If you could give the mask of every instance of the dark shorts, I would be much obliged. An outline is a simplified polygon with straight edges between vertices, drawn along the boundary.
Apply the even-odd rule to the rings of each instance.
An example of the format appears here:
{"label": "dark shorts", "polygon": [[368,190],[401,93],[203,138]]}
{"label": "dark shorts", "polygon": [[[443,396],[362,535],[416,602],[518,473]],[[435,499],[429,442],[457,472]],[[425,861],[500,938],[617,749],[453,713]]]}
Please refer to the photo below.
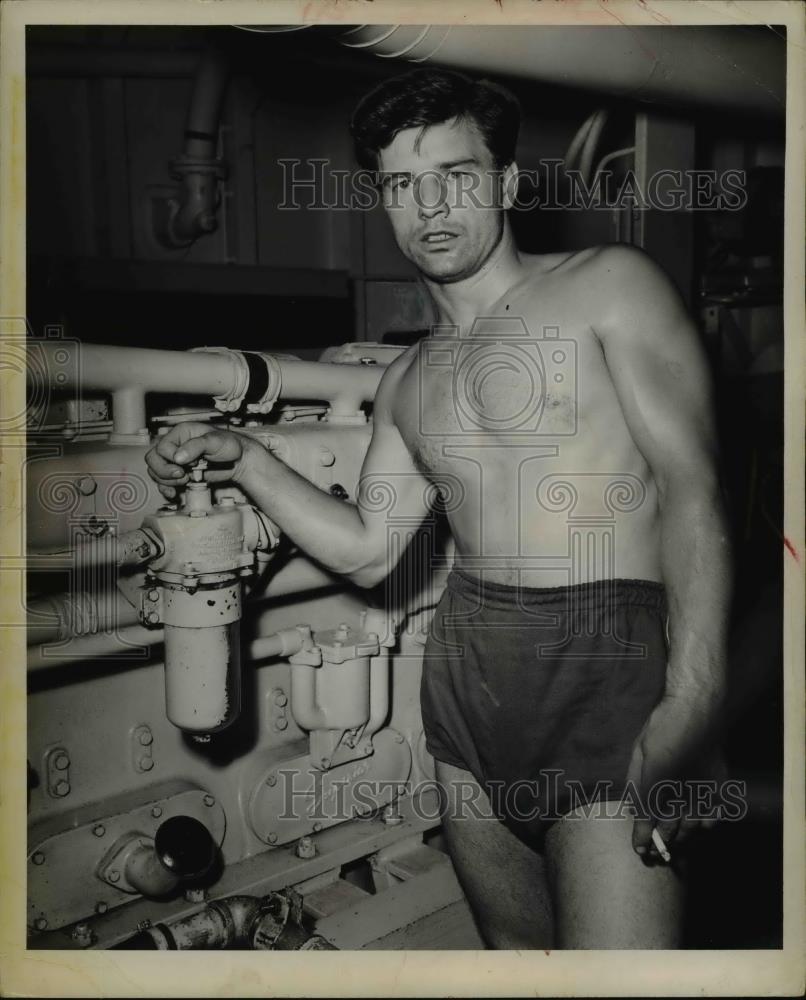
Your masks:
{"label": "dark shorts", "polygon": [[451,574],[432,621],[424,653],[421,704],[427,750],[437,759],[469,771],[489,795],[494,813],[528,843],[539,848],[550,824],[586,800],[619,800],[624,794],[628,767],[635,740],[664,691],[667,660],[665,591],[661,583],[620,579],[564,587],[536,589],[484,582],[456,568]]}

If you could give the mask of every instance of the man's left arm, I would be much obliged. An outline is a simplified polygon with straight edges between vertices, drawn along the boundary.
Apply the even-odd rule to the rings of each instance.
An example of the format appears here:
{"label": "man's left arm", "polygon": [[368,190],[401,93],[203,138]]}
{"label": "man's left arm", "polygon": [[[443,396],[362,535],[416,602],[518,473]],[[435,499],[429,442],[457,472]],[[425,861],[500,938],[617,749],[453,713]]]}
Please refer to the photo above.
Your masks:
{"label": "man's left arm", "polygon": [[[690,777],[692,763],[704,757],[715,737],[725,698],[727,645],[732,579],[729,535],[717,465],[717,448],[710,375],[700,339],[679,295],[663,272],[642,251],[616,245],[602,250],[592,265],[599,270],[596,285],[603,308],[594,325],[632,438],[649,466],[658,490],[661,566],[668,599],[670,647],[665,694],[648,721],[635,748],[633,772],[644,795],[657,781]],[[653,825],[668,843],[678,833],[679,821],[638,821],[634,825],[633,844],[638,853],[655,855],[651,839]]]}

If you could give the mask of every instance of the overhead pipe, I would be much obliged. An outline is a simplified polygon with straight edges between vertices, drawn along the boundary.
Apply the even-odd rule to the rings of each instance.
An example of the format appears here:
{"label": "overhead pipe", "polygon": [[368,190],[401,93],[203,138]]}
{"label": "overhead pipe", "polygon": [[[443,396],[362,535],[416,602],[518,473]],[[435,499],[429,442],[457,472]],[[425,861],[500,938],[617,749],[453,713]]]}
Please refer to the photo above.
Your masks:
{"label": "overhead pipe", "polygon": [[[329,404],[327,419],[333,422],[363,421],[361,403],[373,401],[385,365],[337,364],[301,360],[255,352],[244,352],[221,348],[183,352],[144,348],[87,344],[74,345],[58,340],[37,342],[37,351],[28,372],[29,381],[40,379],[42,369],[60,372],[65,377],[59,388],[112,393],[113,443],[143,444],[148,442],[144,394],[155,392],[212,396],[220,409],[234,411],[244,405],[259,412],[268,412],[278,398],[286,400],[322,400]],[[66,363],[63,356],[73,354]]]}
{"label": "overhead pipe", "polygon": [[168,198],[163,204],[168,213],[157,224],[157,237],[170,248],[188,246],[201,236],[214,232],[218,226],[216,212],[219,202],[218,182],[226,176],[226,164],[216,156],[220,118],[229,72],[228,63],[217,49],[210,47],[204,51],[199,61],[185,127],[183,152],[170,162],[172,176],[181,182],[181,198]]}
{"label": "overhead pipe", "polygon": [[697,26],[542,26],[531,29],[524,25],[501,26],[443,25],[390,25],[372,24],[336,32],[340,44],[384,58],[419,64],[430,62],[459,69],[521,77],[536,81],[609,93],[617,97],[649,102],[684,103],[780,116],[784,114],[786,90],[786,41],[765,28]]}

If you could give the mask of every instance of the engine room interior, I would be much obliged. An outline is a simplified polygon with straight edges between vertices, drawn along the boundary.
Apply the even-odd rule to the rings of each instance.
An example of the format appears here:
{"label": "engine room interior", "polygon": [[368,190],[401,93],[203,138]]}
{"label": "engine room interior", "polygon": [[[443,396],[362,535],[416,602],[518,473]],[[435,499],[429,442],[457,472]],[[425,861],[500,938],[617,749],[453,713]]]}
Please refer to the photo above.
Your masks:
{"label": "engine room interior", "polygon": [[[292,542],[247,494],[199,460],[173,500],[162,495],[146,471],[145,454],[177,424],[191,420],[249,435],[323,492],[353,505],[373,425],[373,401],[384,370],[432,327],[433,310],[413,265],[399,252],[382,206],[361,208],[348,125],[354,106],[372,85],[420,64],[444,66],[506,83],[524,109],[516,159],[523,175],[511,223],[520,249],[538,254],[622,242],[642,248],[670,274],[699,328],[712,366],[737,566],[725,752],[730,775],[746,784],[747,817],[715,829],[691,863],[698,868],[684,923],[687,949],[782,947],[783,701],[783,244],[785,37],[761,26],[635,29],[394,25],[165,27],[109,25],[29,26],[26,50],[27,218],[27,325],[4,331],[26,345],[28,379],[26,496],[28,689],[27,944],[28,949],[458,950],[484,947],[447,852],[433,761],[425,747],[419,697],[425,635],[452,564],[452,541],[439,508],[421,526],[393,525],[405,557],[385,582],[364,589],[334,574]],[[625,182],[659,172],[715,178],[700,209],[646,207],[624,196]],[[614,203],[563,210],[572,168],[591,190],[607,171]]]}

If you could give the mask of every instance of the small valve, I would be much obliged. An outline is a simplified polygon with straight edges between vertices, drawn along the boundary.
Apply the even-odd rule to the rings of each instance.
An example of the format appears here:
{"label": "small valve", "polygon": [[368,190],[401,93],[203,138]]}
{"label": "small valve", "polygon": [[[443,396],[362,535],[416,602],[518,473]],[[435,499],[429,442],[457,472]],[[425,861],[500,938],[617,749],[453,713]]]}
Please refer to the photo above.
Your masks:
{"label": "small valve", "polygon": [[204,482],[204,473],[208,466],[207,460],[200,459],[191,467],[190,476],[190,481],[198,483]]}

